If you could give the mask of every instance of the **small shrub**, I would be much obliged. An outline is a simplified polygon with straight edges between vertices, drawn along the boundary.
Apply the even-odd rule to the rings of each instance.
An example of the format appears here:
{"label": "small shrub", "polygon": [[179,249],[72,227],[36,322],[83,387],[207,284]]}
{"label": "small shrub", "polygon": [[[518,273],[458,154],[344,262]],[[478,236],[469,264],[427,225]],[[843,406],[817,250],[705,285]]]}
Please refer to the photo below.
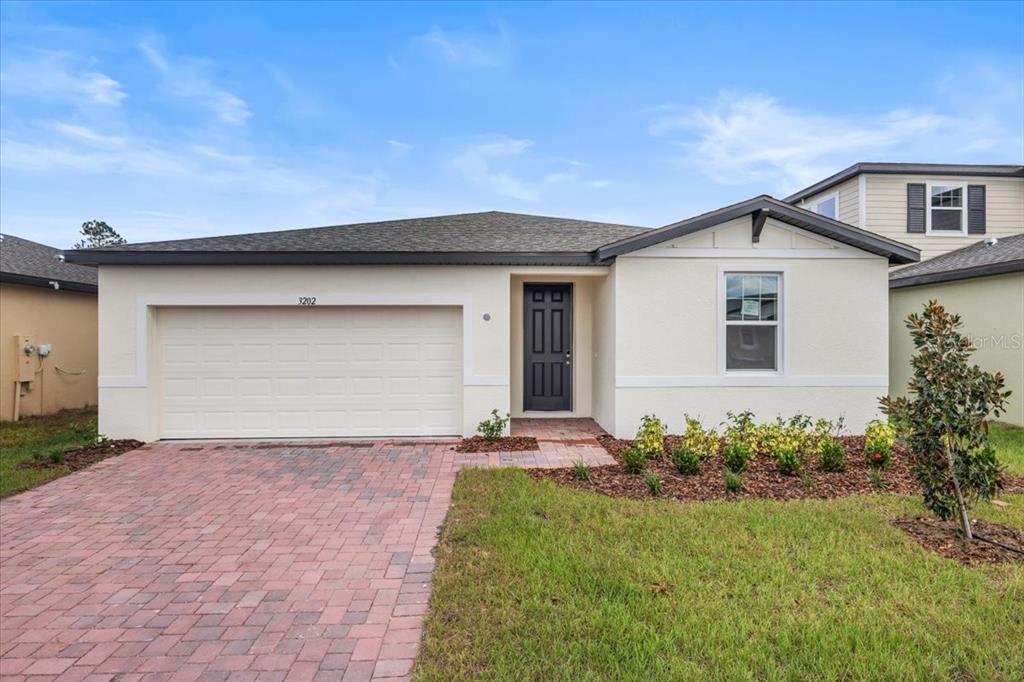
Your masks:
{"label": "small shrub", "polygon": [[781,450],[776,453],[776,462],[779,471],[785,475],[790,476],[796,475],[800,472],[802,463],[801,458],[796,449],[788,447]]}
{"label": "small shrub", "polygon": [[663,483],[661,478],[652,472],[648,471],[644,475],[644,480],[651,495],[657,497],[661,496],[663,493]]}
{"label": "small shrub", "polygon": [[872,485],[876,490],[883,491],[887,490],[889,486],[877,469],[870,469],[868,472],[868,478]]}
{"label": "small shrub", "polygon": [[827,472],[844,472],[846,467],[844,447],[832,436],[828,435],[827,439],[823,440],[820,446],[820,469]]}
{"label": "small shrub", "polygon": [[664,440],[666,433],[666,427],[660,419],[653,415],[645,415],[635,438],[634,447],[639,449],[646,456],[650,458],[658,456],[664,456]]}
{"label": "small shrub", "polygon": [[743,490],[743,483],[742,479],[738,474],[731,472],[726,472],[724,480],[725,482],[726,490],[730,492],[739,492]]}
{"label": "small shrub", "polygon": [[48,458],[51,464],[58,465],[64,463],[65,459],[65,453],[59,450],[50,452]]}
{"label": "small shrub", "polygon": [[684,445],[677,448],[673,454],[673,462],[678,472],[687,475],[696,475],[700,473],[701,465],[701,456],[695,451]]}
{"label": "small shrub", "polygon": [[478,433],[488,442],[492,443],[498,440],[504,434],[509,421],[510,415],[506,413],[503,418],[498,409],[493,409],[490,418],[483,421],[478,424]]}
{"label": "small shrub", "polygon": [[887,422],[875,420],[868,424],[865,433],[865,453],[871,465],[877,467],[888,467],[891,459],[892,449],[896,435],[895,429]]}
{"label": "small shrub", "polygon": [[720,437],[714,429],[704,429],[700,421],[684,414],[686,428],[683,438],[683,444],[685,448],[702,459],[706,459],[718,454],[720,447]]}
{"label": "small shrub", "polygon": [[582,461],[577,461],[574,466],[574,475],[577,480],[589,482],[591,479],[589,466]]}
{"label": "small shrub", "polygon": [[36,451],[31,454],[33,460],[39,462],[43,460],[47,456],[45,452],[40,451]]}
{"label": "small shrub", "polygon": [[802,484],[809,490],[815,489],[816,485],[813,478],[808,471],[804,471],[801,477]]}
{"label": "small shrub", "polygon": [[623,452],[623,466],[626,473],[633,474],[640,474],[644,469],[647,457],[645,453],[634,445]]}
{"label": "small shrub", "polygon": [[748,450],[753,451],[757,426],[754,422],[752,412],[748,410],[739,413],[727,412],[727,419],[725,423],[725,435],[727,442],[738,442],[743,443],[748,446]]}
{"label": "small shrub", "polygon": [[747,470],[748,465],[751,455],[751,450],[749,445],[742,441],[727,441],[724,451],[724,457],[727,468],[734,473],[741,473]]}

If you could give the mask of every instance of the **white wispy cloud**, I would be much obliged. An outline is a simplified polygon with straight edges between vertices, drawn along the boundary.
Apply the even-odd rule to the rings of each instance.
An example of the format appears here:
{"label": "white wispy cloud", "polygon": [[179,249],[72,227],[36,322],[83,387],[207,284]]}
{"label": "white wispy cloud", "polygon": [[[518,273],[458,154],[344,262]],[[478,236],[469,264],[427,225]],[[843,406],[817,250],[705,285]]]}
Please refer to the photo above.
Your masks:
{"label": "white wispy cloud", "polygon": [[393,139],[388,139],[386,142],[390,150],[393,157],[398,157],[406,155],[414,148],[412,144]]}
{"label": "white wispy cloud", "polygon": [[770,96],[744,93],[724,93],[710,106],[663,112],[650,126],[651,135],[673,139],[684,151],[682,162],[695,164],[715,181],[725,184],[744,184],[758,181],[767,183],[770,188],[804,185],[829,174],[852,159],[872,158],[918,136],[929,134],[950,126],[951,122],[947,117],[926,112],[896,110],[871,119],[855,119],[789,108]]}
{"label": "white wispy cloud", "polygon": [[450,165],[469,182],[503,196],[523,201],[536,201],[540,195],[539,189],[532,183],[522,178],[514,176],[510,172],[496,169],[495,164],[523,155],[533,145],[530,140],[505,137],[498,137],[466,147],[450,161]]}
{"label": "white wispy cloud", "polygon": [[508,62],[512,55],[512,42],[509,30],[503,22],[498,22],[491,32],[465,32],[445,30],[436,25],[417,38],[416,42],[429,52],[450,65],[469,68],[484,68],[500,66]]}
{"label": "white wispy cloud", "polygon": [[[731,185],[761,183],[767,191],[788,191],[811,183],[859,160],[958,161],[985,149],[995,151],[1004,145],[1020,144],[1021,140],[992,117],[968,113],[936,97],[936,111],[902,107],[866,117],[839,115],[787,106],[775,98],[764,94],[724,92],[713,102],[704,106],[681,107],[664,104],[648,110],[653,117],[648,129],[651,135],[668,141],[677,152],[676,161],[683,166],[695,166],[716,182]],[[1012,87],[1000,79],[998,86],[1012,95]]]}
{"label": "white wispy cloud", "polygon": [[105,134],[86,126],[55,120],[46,122],[46,127],[68,138],[101,146],[108,146],[119,147],[125,143],[125,139],[121,136]]}
{"label": "white wispy cloud", "polygon": [[68,52],[56,51],[39,51],[7,58],[0,72],[0,82],[6,94],[23,95],[113,107],[118,106],[127,96],[119,82],[107,74],[95,69],[88,61]]}
{"label": "white wispy cloud", "polygon": [[148,38],[139,42],[138,47],[145,59],[162,75],[164,87],[171,96],[212,112],[223,122],[236,125],[244,124],[253,114],[246,101],[215,82],[210,73],[213,69],[209,61],[188,57],[171,57],[160,47],[158,38]]}

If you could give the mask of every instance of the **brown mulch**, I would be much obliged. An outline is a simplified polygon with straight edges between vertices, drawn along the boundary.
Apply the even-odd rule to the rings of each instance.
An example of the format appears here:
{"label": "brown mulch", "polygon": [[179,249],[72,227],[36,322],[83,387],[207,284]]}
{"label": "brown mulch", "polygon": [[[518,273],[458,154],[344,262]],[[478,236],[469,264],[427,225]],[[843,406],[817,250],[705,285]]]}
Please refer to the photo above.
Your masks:
{"label": "brown mulch", "polygon": [[469,453],[504,452],[517,451],[534,451],[539,450],[538,442],[535,437],[512,436],[499,438],[493,441],[489,441],[479,435],[462,439],[458,445],[452,449],[458,452]]}
{"label": "brown mulch", "polygon": [[[899,518],[891,520],[893,525],[907,533],[923,546],[945,557],[969,564],[1012,562],[1024,563],[1024,555],[981,540],[968,541],[961,534],[957,523],[953,521],[943,521],[931,518]],[[974,533],[1003,544],[1024,550],[1024,530],[1010,528],[1002,525],[979,520],[971,520]]]}
{"label": "brown mulch", "polygon": [[104,440],[95,444],[72,449],[64,452],[63,462],[55,463],[48,458],[38,460],[32,459],[19,463],[18,468],[29,469],[45,469],[65,467],[72,471],[83,469],[105,459],[136,449],[145,444],[141,441],[130,439],[121,440]]}
{"label": "brown mulch", "polygon": [[[669,461],[658,458],[647,461],[647,469],[663,479],[663,497],[680,500],[744,499],[759,498],[780,500],[801,499],[829,499],[853,495],[886,492],[909,495],[918,493],[918,487],[907,465],[905,449],[895,447],[890,468],[878,470],[885,485],[884,491],[876,488],[868,474],[874,469],[868,464],[863,449],[864,439],[861,435],[838,438],[846,451],[846,471],[837,474],[818,470],[816,461],[809,461],[803,475],[788,476],[779,472],[773,458],[763,456],[752,458],[747,472],[742,473],[743,491],[727,492],[724,480],[727,469],[720,455],[702,461],[700,475],[681,475]],[[546,478],[570,487],[597,492],[616,497],[650,498],[651,494],[642,476],[627,474],[622,465],[621,453],[631,445],[632,441],[599,436],[599,441],[616,460],[617,464],[590,467],[590,482],[576,480],[574,469],[531,469],[530,474],[537,478]],[[666,449],[669,453],[682,439],[677,436],[667,436]]]}

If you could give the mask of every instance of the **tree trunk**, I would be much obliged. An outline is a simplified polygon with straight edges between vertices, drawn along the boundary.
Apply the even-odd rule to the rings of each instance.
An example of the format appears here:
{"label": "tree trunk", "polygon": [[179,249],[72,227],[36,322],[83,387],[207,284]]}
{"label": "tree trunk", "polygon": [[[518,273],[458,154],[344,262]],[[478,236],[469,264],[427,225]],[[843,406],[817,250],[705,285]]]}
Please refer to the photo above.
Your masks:
{"label": "tree trunk", "polygon": [[973,534],[966,503],[963,496],[956,473],[955,462],[950,444],[951,437],[947,431],[946,438],[943,439],[943,444],[949,469],[949,473],[952,480],[957,501],[961,529],[965,537],[969,540],[973,540]]}

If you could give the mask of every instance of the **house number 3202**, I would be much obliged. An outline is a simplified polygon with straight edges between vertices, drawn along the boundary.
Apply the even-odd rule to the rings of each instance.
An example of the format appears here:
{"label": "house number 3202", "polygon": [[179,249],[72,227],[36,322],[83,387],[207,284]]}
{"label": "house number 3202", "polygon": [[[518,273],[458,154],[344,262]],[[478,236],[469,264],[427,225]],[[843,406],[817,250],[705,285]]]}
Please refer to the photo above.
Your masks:
{"label": "house number 3202", "polygon": [[299,296],[298,299],[298,305],[303,306],[311,306],[316,305],[316,300],[317,300],[315,296]]}

